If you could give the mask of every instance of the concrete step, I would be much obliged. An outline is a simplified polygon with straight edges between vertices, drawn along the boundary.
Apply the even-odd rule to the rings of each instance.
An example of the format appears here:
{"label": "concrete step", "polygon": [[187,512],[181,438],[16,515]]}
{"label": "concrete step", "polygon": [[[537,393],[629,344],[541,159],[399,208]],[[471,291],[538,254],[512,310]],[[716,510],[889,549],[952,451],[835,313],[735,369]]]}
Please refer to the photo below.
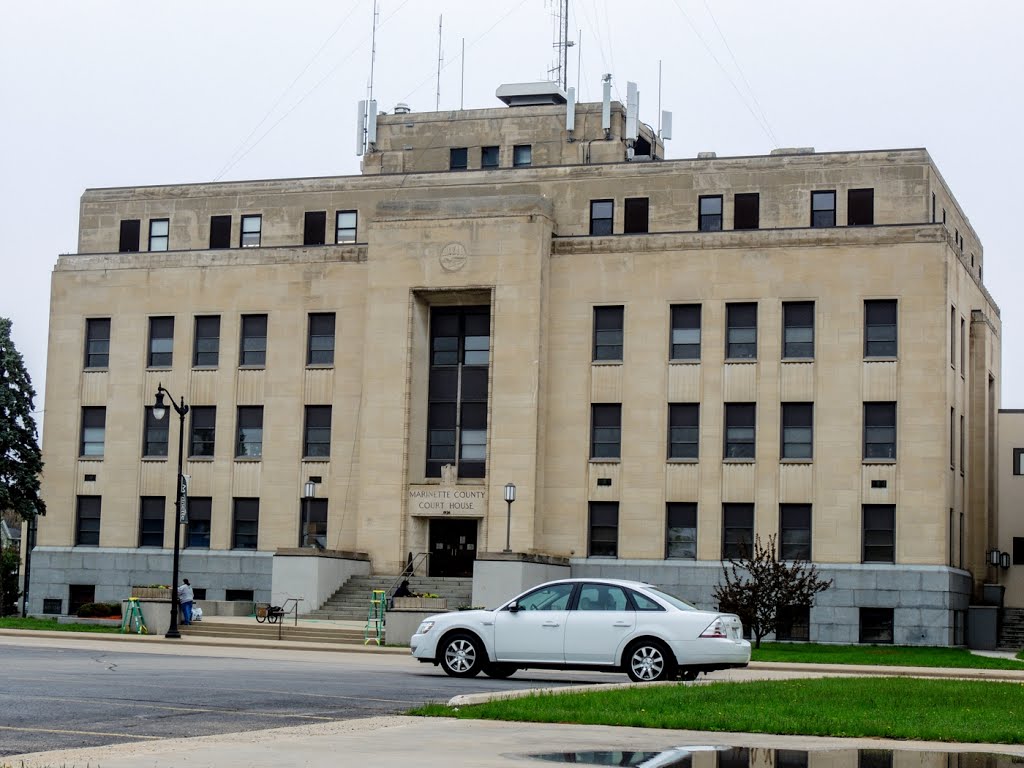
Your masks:
{"label": "concrete step", "polygon": [[253,619],[253,624],[201,622],[179,628],[182,634],[189,637],[206,637],[235,638],[255,640],[278,640],[343,644],[362,644],[364,639],[362,630],[287,625],[273,625],[257,624]]}

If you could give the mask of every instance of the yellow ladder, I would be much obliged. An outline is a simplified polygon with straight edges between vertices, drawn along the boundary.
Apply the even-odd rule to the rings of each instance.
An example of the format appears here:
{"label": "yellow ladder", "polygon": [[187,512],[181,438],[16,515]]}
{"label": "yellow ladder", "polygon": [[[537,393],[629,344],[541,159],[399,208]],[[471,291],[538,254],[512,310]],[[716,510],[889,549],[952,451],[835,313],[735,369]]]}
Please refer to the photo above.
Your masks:
{"label": "yellow ladder", "polygon": [[123,618],[120,630],[123,633],[129,633],[134,631],[140,634],[149,634],[138,602],[138,598],[129,598],[128,607]]}
{"label": "yellow ladder", "polygon": [[383,644],[384,640],[386,609],[386,590],[378,590],[373,590],[367,621],[364,630],[364,645],[374,641],[378,646]]}

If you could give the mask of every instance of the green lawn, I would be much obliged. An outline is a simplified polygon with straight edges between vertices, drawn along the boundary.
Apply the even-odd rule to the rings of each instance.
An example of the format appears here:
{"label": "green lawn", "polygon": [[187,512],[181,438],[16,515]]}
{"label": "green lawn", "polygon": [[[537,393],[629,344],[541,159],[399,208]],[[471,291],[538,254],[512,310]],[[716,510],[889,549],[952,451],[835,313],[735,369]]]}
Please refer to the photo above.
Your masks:
{"label": "green lawn", "polygon": [[653,728],[844,737],[862,737],[1012,744],[1024,743],[1024,684],[974,681],[897,678],[844,678],[641,687],[612,691],[566,694],[546,694],[453,709],[439,704],[415,710],[410,714],[478,719],[627,726]]}
{"label": "green lawn", "polygon": [[0,619],[0,629],[40,630],[55,631],[114,633],[119,632],[119,627],[74,623],[70,624],[59,624],[56,618],[49,619],[33,618],[7,617]]}
{"label": "green lawn", "polygon": [[828,645],[801,643],[763,643],[761,648],[752,651],[752,661],[806,663],[929,667],[985,669],[1015,669],[1024,670],[1024,663],[1010,659],[992,658],[976,655],[963,648],[852,645]]}

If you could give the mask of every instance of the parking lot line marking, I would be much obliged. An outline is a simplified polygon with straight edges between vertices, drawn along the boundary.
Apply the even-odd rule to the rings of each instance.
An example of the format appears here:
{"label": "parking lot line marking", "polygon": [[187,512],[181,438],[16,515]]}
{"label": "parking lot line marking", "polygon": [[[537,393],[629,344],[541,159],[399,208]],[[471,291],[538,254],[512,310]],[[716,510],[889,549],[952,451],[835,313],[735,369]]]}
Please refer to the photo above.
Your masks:
{"label": "parking lot line marking", "polygon": [[59,729],[51,729],[35,727],[24,727],[0,726],[0,731],[13,731],[33,733],[44,733],[111,737],[144,740],[161,740],[167,738],[166,736],[148,735],[138,735],[126,733],[112,732],[104,732],[77,730]]}

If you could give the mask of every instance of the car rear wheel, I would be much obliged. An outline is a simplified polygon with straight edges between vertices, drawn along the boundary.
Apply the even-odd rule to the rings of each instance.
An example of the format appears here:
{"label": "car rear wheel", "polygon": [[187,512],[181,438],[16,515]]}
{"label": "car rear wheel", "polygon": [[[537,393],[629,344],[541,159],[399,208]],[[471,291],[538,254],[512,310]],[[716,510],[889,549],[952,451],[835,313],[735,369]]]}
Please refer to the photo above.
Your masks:
{"label": "car rear wheel", "polygon": [[510,677],[519,669],[511,664],[490,664],[484,667],[484,674],[495,679],[504,679]]}
{"label": "car rear wheel", "polygon": [[670,650],[662,642],[655,640],[639,640],[628,649],[626,656],[626,672],[630,679],[637,682],[653,682],[672,679],[676,676],[677,668],[676,660]]}
{"label": "car rear wheel", "polygon": [[455,677],[472,677],[477,675],[483,667],[483,652],[478,641],[469,635],[465,634],[457,634],[444,639],[440,654],[440,663],[447,675]]}

